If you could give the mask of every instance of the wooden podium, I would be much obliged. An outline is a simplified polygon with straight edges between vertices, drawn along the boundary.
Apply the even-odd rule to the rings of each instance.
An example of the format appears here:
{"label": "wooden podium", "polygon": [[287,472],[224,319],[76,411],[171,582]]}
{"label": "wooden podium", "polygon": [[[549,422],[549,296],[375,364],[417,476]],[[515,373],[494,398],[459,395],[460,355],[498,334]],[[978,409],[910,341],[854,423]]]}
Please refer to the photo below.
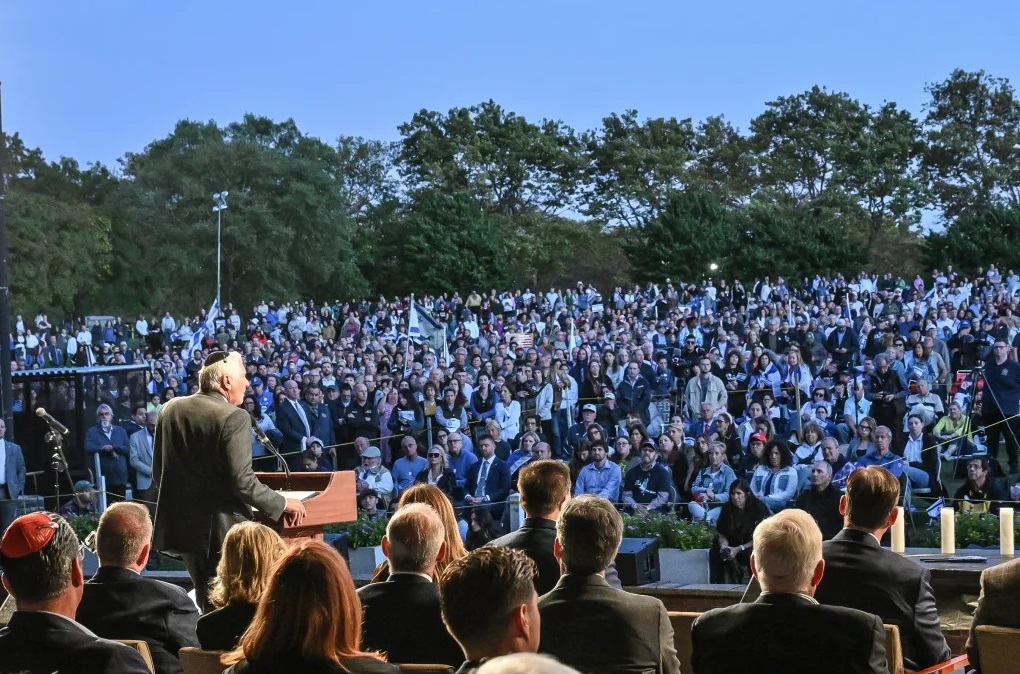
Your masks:
{"label": "wooden podium", "polygon": [[277,472],[255,472],[256,477],[267,486],[289,497],[295,492],[317,492],[302,499],[307,513],[300,526],[291,526],[282,521],[278,522],[270,520],[261,513],[256,513],[256,521],[271,527],[285,538],[322,538],[324,527],[329,524],[354,521],[357,517],[355,474],[352,470],[333,472],[296,472],[291,474],[288,488],[286,474]]}

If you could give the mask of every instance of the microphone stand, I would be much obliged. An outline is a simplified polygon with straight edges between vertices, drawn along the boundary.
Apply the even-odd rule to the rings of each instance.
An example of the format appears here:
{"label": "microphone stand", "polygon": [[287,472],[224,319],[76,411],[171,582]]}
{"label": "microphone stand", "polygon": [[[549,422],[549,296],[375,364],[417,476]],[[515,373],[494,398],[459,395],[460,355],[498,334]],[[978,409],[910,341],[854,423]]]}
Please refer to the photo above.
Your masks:
{"label": "microphone stand", "polygon": [[52,453],[51,458],[51,467],[54,471],[54,482],[56,505],[53,512],[59,512],[60,504],[60,474],[63,472],[71,486],[72,494],[74,491],[74,483],[70,473],[67,460],[62,448],[63,442],[63,438],[60,432],[51,428],[44,438],[44,443],[50,445]]}
{"label": "microphone stand", "polygon": [[268,437],[265,432],[253,419],[253,424],[252,428],[260,442],[276,457],[282,466],[285,474],[285,491],[290,491],[291,471],[287,463],[281,454]]}

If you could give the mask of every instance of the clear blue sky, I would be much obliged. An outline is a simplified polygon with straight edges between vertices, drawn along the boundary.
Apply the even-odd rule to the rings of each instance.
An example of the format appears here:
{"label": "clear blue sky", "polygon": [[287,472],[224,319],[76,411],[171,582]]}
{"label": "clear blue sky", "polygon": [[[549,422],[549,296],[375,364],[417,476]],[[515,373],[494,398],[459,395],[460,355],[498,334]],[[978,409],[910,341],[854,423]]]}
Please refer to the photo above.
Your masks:
{"label": "clear blue sky", "polygon": [[893,99],[919,115],[925,101],[924,84],[945,78],[955,68],[982,69],[1020,84],[1020,51],[1015,44],[1020,2],[900,1],[658,2],[546,1],[408,2],[404,1],[174,2],[0,0],[0,78],[3,82],[3,121],[6,132],[17,132],[52,159],[62,155],[108,163],[169,133],[179,118],[230,122],[249,112],[281,119],[292,117],[303,131],[330,141],[343,134],[396,140],[396,127],[421,108],[445,110],[490,99],[530,118],[559,118],[576,129],[593,128],[609,113],[635,107],[643,116],[703,117],[721,113],[743,130],[769,99],[820,85],[848,92],[870,105]]}

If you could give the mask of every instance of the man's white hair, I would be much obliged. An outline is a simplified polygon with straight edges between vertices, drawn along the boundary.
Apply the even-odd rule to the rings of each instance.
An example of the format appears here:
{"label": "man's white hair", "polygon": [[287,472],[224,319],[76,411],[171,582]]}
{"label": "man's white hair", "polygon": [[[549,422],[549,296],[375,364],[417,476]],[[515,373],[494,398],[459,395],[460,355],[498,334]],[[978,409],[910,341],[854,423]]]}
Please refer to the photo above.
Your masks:
{"label": "man's white hair", "polygon": [[244,365],[239,352],[230,352],[227,357],[212,364],[203,367],[199,372],[199,378],[200,390],[204,393],[208,393],[215,392],[220,390],[223,377],[228,371],[233,363],[235,365],[239,364]]}
{"label": "man's white hair", "polygon": [[806,511],[790,508],[764,520],[756,528],[753,535],[753,553],[759,581],[763,591],[782,592],[799,592],[809,588],[815,569],[822,558],[822,534],[814,519]]}
{"label": "man's white hair", "polygon": [[445,528],[439,515],[429,504],[419,503],[401,505],[387,524],[388,556],[392,570],[406,572],[423,572],[435,562],[441,546],[445,539]]}

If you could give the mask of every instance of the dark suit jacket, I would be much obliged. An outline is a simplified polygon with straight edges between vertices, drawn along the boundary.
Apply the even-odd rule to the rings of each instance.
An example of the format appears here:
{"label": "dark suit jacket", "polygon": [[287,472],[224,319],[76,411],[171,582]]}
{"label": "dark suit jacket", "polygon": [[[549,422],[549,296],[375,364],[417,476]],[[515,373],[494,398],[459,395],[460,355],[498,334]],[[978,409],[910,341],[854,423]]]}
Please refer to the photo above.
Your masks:
{"label": "dark suit jacket", "polygon": [[[100,466],[108,486],[115,485],[128,485],[129,437],[122,427],[114,425],[111,430],[110,438],[108,439],[99,426],[95,425],[89,428],[86,433],[85,442],[86,451],[90,454],[100,454]],[[113,454],[101,453],[101,448],[110,444],[113,448]]]}
{"label": "dark suit jacket", "polygon": [[307,432],[299,413],[291,402],[285,401],[277,405],[275,422],[278,430],[282,433],[283,437],[279,449],[292,470],[301,469],[301,439],[310,436],[311,426],[313,419],[308,416],[309,428]]}
{"label": "dark suit jacket", "polygon": [[232,650],[237,644],[240,638],[247,629],[254,618],[257,606],[244,602],[235,602],[203,615],[199,618],[197,626],[197,635],[201,648],[208,650]]}
{"label": "dark suit jacket", "polygon": [[94,577],[85,584],[82,600],[78,607],[76,618],[78,622],[102,637],[112,639],[141,639],[149,644],[157,674],[178,674],[183,671],[177,655],[180,648],[199,645],[196,633],[198,609],[182,588],[162,581],[144,577],[128,569],[113,567],[100,567]]}
{"label": "dark suit jacket", "polygon": [[1020,559],[1016,559],[984,570],[980,576],[981,592],[966,647],[971,666],[980,672],[980,659],[976,639],[976,627],[980,625],[989,625],[1013,628],[1020,628]]}
{"label": "dark suit jacket", "polygon": [[664,605],[656,598],[633,594],[610,587],[604,578],[598,575],[584,576],[565,574],[559,580],[553,590],[539,599],[541,619],[541,639],[539,651],[551,655],[582,672],[613,672],[617,674],[635,672],[654,672],[658,674],[678,674],[680,666],[674,646],[674,633]]}
{"label": "dark suit jacket", "polygon": [[[521,550],[537,564],[538,576],[535,581],[536,592],[541,596],[552,590],[561,575],[560,566],[553,553],[553,546],[556,534],[556,521],[545,518],[527,517],[519,529],[489,542],[486,546],[501,546]],[[614,560],[607,568],[605,577],[608,584],[613,588],[622,589]]]}
{"label": "dark suit jacket", "polygon": [[748,672],[782,672],[786,674],[888,674],[883,623],[878,616],[842,607],[818,605],[802,595],[790,594],[764,594],[755,603],[735,605],[705,612],[695,620],[692,629],[692,674],[744,674]]}
{"label": "dark suit jacket", "polygon": [[355,657],[343,659],[341,666],[329,661],[309,661],[302,659],[298,653],[292,656],[283,656],[262,661],[242,661],[226,669],[223,674],[399,674],[399,668],[395,665],[370,657]]}
{"label": "dark suit jacket", "polygon": [[0,630],[0,672],[41,672],[59,674],[150,674],[149,669],[139,653],[130,647],[99,638],[77,623],[61,616],[41,612],[15,611],[7,628]]}
{"label": "dark suit jacket", "polygon": [[251,466],[251,417],[245,410],[231,406],[220,394],[199,394],[175,398],[163,406],[158,417],[155,435],[153,477],[159,491],[153,538],[154,549],[189,554],[207,554],[219,550],[226,533],[234,524],[251,519],[253,507],[276,521],[282,516],[286,502],[285,498],[257,480]]}
{"label": "dark suit jacket", "polygon": [[[509,495],[511,486],[509,466],[499,458],[494,456],[486,478],[485,493],[493,505],[489,506],[490,511],[497,522],[501,519],[506,500]],[[483,460],[480,455],[477,461],[467,468],[464,495],[474,497]]]}
{"label": "dark suit jacket", "polygon": [[409,663],[444,664],[457,668],[465,659],[464,653],[449,633],[442,620],[438,587],[434,582],[415,574],[398,573],[392,575],[384,582],[371,583],[357,590],[364,610],[362,644],[364,650],[385,652],[390,662],[405,664]]}
{"label": "dark suit jacket", "polygon": [[527,517],[519,529],[494,540],[487,544],[491,546],[501,546],[521,550],[537,564],[538,574],[535,580],[535,590],[541,597],[552,590],[561,576],[560,564],[553,554],[553,545],[556,535],[556,521],[547,518]]}
{"label": "dark suit jacket", "polygon": [[822,604],[853,608],[878,615],[884,623],[899,625],[906,669],[920,670],[949,659],[950,650],[942,633],[928,571],[912,561],[881,547],[872,535],[858,530],[845,529],[823,544],[823,554],[826,564],[824,575],[814,597]]}
{"label": "dark suit jacket", "polygon": [[26,473],[26,466],[24,457],[20,446],[5,439],[6,450],[5,463],[5,478],[9,495],[11,499],[15,499],[21,496],[24,492]]}

